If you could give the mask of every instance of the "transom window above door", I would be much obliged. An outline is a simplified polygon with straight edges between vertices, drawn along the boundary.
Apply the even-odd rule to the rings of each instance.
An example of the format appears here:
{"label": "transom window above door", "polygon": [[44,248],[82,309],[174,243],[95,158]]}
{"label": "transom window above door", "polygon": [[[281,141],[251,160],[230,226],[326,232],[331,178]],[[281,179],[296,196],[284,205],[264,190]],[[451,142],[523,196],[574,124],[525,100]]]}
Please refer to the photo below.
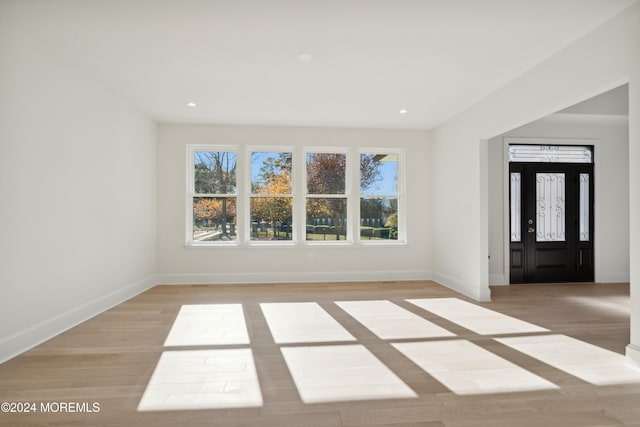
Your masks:
{"label": "transom window above door", "polygon": [[509,162],[528,162],[551,163],[593,163],[593,149],[589,146],[567,145],[509,145],[508,154]]}

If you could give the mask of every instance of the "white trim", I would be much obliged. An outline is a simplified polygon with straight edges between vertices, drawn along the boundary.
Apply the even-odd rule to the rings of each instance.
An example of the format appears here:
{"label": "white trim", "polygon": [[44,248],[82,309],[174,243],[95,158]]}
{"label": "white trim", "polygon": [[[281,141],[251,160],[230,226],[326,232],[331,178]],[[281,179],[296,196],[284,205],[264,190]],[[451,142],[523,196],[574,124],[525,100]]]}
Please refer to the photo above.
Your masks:
{"label": "white trim", "polygon": [[520,144],[509,144],[509,160],[513,163],[560,163],[583,164],[589,164],[593,163],[593,154],[588,146],[578,145],[569,145],[565,144],[561,145],[549,144],[540,145]]}
{"label": "white trim", "polygon": [[480,288],[469,288],[466,281],[436,272],[431,272],[432,277],[431,280],[458,293],[462,294],[479,302],[487,302],[491,301],[491,292],[487,285]]}
{"label": "white trim", "polygon": [[[273,145],[259,146],[253,145],[249,145],[244,148],[244,170],[236,175],[242,175],[243,186],[241,187],[243,191],[239,192],[238,198],[242,200],[242,209],[238,218],[237,224],[238,232],[238,242],[240,246],[275,246],[279,247],[283,246],[294,245],[300,240],[296,234],[295,221],[296,204],[300,201],[295,187],[297,175],[295,160],[298,155],[298,151],[295,146]],[[292,236],[291,240],[279,240],[271,241],[251,240],[251,199],[254,198],[271,197],[290,197],[292,201]],[[252,153],[284,153],[291,153],[291,174],[290,172],[291,185],[290,194],[253,194],[252,189]]]}
{"label": "white trim", "polygon": [[155,286],[157,280],[153,275],[144,279],[124,287],[105,296],[93,300],[41,322],[0,340],[0,364],[4,362],[96,316],[118,305]]}
{"label": "white trim", "polygon": [[[407,244],[407,193],[406,189],[407,185],[406,174],[406,149],[402,148],[371,148],[363,147],[358,150],[356,156],[354,163],[357,165],[354,170],[357,170],[357,178],[354,184],[354,192],[357,196],[355,201],[354,212],[354,242],[358,245],[366,246],[371,245],[382,245]],[[396,195],[365,195],[364,198],[369,197],[380,197],[397,198],[398,202],[398,236],[396,240],[382,241],[371,241],[360,238],[360,200],[364,197],[360,193],[360,154],[395,154],[397,157],[398,179],[398,190]]]}
{"label": "white trim", "polygon": [[502,165],[503,169],[503,218],[503,269],[504,283],[508,285],[510,282],[510,245],[511,241],[510,226],[510,181],[509,158],[508,154],[509,144],[503,139]]}
{"label": "white trim", "polygon": [[626,348],[626,361],[628,366],[639,371],[640,371],[640,347],[633,344],[629,344]]}
{"label": "white trim", "polygon": [[[300,174],[301,178],[303,191],[301,197],[302,214],[300,218],[301,228],[304,232],[300,237],[299,242],[305,245],[349,245],[354,243],[354,231],[352,223],[354,219],[353,193],[352,189],[353,181],[353,149],[345,147],[315,147],[303,147],[302,153],[302,160],[303,168]],[[346,202],[346,233],[344,241],[316,241],[306,240],[306,231],[307,199],[312,199],[314,198],[320,199],[327,198],[344,199]],[[312,194],[308,193],[307,178],[307,156],[312,153],[335,154],[344,154],[345,158],[345,181],[344,194]]]}
{"label": "white trim", "polygon": [[595,281],[602,283],[630,283],[630,274],[627,270],[627,272],[599,272],[595,277]]}
{"label": "white trim", "polygon": [[306,168],[305,152],[303,147],[296,146],[293,151],[292,166],[292,185],[293,201],[292,218],[293,234],[291,242],[297,247],[305,241],[306,231],[306,202],[304,196],[306,192]]}
{"label": "white trim", "polygon": [[508,281],[506,279],[506,275],[504,274],[490,274],[489,277],[489,285],[492,286],[500,286],[509,285]]}
{"label": "white trim", "polygon": [[416,270],[382,270],[374,271],[368,270],[364,271],[326,272],[305,272],[243,273],[208,273],[162,274],[158,275],[156,281],[160,285],[192,285],[199,284],[218,285],[251,284],[296,283],[321,283],[326,282],[337,283],[341,282],[398,281],[431,280],[432,272]]}
{"label": "white trim", "polygon": [[[239,176],[237,170],[244,170],[244,161],[241,149],[238,145],[198,144],[187,144],[185,148],[187,154],[185,159],[186,163],[185,212],[185,246],[198,246],[203,245],[215,247],[222,247],[237,246],[243,237],[239,230],[236,231],[236,240],[224,242],[199,242],[193,240],[193,199],[196,197],[234,197],[236,200],[236,223],[238,230],[244,206],[244,204],[240,197],[239,190],[243,184],[243,176]],[[235,153],[236,156],[236,192],[232,194],[195,194],[195,176],[194,171],[195,161],[194,156],[196,151],[218,151]]]}
{"label": "white trim", "polygon": [[[309,146],[271,145],[266,146],[246,145],[202,144],[186,144],[185,227],[185,248],[277,247],[292,246],[347,246],[352,245],[360,247],[371,246],[405,246],[408,240],[407,219],[407,205],[406,148]],[[289,196],[293,198],[293,240],[272,242],[251,241],[249,228],[251,191],[251,152],[291,152],[293,156],[292,163],[292,192]],[[359,211],[360,206],[359,169],[361,153],[395,154],[398,158],[398,194],[392,196],[398,199],[398,211],[399,233],[397,239],[386,241],[360,240],[360,218]],[[234,197],[236,201],[236,239],[232,241],[201,242],[193,240],[193,200],[195,196],[212,197]],[[236,154],[236,193],[228,195],[196,195],[194,189],[194,154],[198,151],[217,151],[232,152]],[[346,220],[347,222],[346,241],[306,241],[306,204],[307,198],[334,198],[347,200]],[[306,194],[306,158],[309,153],[333,153],[346,155],[345,186],[345,194]]]}
{"label": "white trim", "polygon": [[399,246],[403,247],[408,245],[408,242],[381,240],[363,241],[365,243],[357,244],[352,241],[343,240],[337,241],[333,240],[327,241],[311,241],[296,242],[290,240],[281,242],[261,241],[254,241],[249,245],[238,244],[234,245],[195,244],[182,246],[187,250],[194,249],[198,250],[205,249],[218,249],[224,246],[228,251],[237,248],[248,248],[246,247],[257,248],[273,247],[284,248],[292,248],[299,249],[306,246],[313,247],[320,247],[332,248],[349,246],[363,248],[382,248],[392,246]]}
{"label": "white trim", "polygon": [[[595,145],[600,140],[596,138],[568,138],[546,137],[504,137],[504,142],[507,146],[511,144],[536,145],[586,145],[584,146]],[[506,158],[508,165],[508,155]],[[595,156],[593,160],[595,164]]]}

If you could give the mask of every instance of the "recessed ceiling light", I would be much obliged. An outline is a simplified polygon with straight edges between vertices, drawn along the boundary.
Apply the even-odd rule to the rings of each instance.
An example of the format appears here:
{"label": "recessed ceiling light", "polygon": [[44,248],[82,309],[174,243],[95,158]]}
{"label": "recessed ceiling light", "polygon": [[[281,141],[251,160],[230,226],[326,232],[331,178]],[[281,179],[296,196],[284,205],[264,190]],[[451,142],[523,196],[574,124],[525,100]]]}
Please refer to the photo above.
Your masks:
{"label": "recessed ceiling light", "polygon": [[406,109],[400,109],[399,112],[401,114],[405,114],[409,111]]}
{"label": "recessed ceiling light", "polygon": [[188,102],[186,105],[189,107],[195,107],[198,105],[194,102]]}
{"label": "recessed ceiling light", "polygon": [[308,62],[312,60],[312,55],[307,53],[303,53],[299,55],[298,56],[298,60],[301,62]]}

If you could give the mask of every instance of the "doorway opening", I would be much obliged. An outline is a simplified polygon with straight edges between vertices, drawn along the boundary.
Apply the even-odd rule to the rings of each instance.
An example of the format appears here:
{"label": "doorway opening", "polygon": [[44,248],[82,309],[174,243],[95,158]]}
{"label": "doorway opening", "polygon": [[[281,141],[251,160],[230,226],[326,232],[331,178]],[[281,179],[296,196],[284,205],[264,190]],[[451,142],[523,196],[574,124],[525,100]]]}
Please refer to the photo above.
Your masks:
{"label": "doorway opening", "polygon": [[[522,153],[517,162],[509,160],[509,147],[516,145],[538,146],[545,146],[559,147],[574,146],[591,147],[593,174],[589,176],[589,185],[594,192],[590,202],[593,206],[589,229],[593,239],[592,257],[594,282],[611,283],[627,283],[630,278],[630,210],[628,92],[628,85],[625,84],[544,117],[512,129],[487,140],[487,198],[488,282],[490,286],[508,285],[512,283],[523,283],[524,279],[511,278],[510,167],[511,163],[549,163],[547,159],[532,159],[521,156],[532,154]],[[538,173],[564,173],[559,170],[546,170]],[[521,232],[526,233],[528,224],[521,225]],[[537,218],[520,218],[526,222]],[[583,250],[583,263],[588,254]],[[575,258],[580,262],[579,253]],[[534,234],[538,231],[536,223]]]}

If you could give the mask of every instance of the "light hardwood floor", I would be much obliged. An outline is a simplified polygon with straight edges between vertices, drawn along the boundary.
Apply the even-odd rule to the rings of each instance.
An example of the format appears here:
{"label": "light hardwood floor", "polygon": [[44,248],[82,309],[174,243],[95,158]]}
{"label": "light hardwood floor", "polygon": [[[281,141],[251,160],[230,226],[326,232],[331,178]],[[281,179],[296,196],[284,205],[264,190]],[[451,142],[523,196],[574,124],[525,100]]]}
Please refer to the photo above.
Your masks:
{"label": "light hardwood floor", "polygon": [[[382,282],[362,283],[211,286],[158,286],[100,315],[11,360],[0,366],[0,402],[36,402],[38,413],[28,414],[0,413],[0,425],[203,426],[541,426],[591,426],[640,425],[640,384],[630,372],[625,384],[594,365],[604,383],[581,377],[584,367],[603,355],[623,356],[629,333],[628,284],[577,284],[492,287],[493,302],[473,304],[538,326],[546,330],[494,334],[473,331],[485,321],[475,314],[464,328],[457,316],[438,315],[406,300],[449,298],[472,301],[432,282]],[[208,381],[197,369],[204,364],[217,363],[215,354],[230,355],[247,370],[252,353],[260,401],[253,400],[244,407],[208,409],[139,410],[144,393],[163,379],[155,372],[163,355],[170,352],[175,356],[198,354],[198,350],[239,350],[228,352],[206,352],[208,359],[184,358],[195,381]],[[165,347],[165,342],[183,305],[241,304],[249,343],[200,344]],[[347,332],[345,341],[301,343],[275,343],[273,331],[277,324],[265,318],[265,304],[313,302],[328,314],[319,320]],[[382,369],[393,386],[388,397],[365,398],[368,378],[350,376],[350,369],[344,369],[344,381],[364,381],[364,388],[337,389],[328,395],[308,382],[337,381],[328,377],[352,360],[372,365],[368,369]],[[564,346],[536,358],[507,344],[509,338],[530,337],[545,339],[556,336],[581,345],[578,351],[594,349],[601,353],[576,353],[556,367],[552,361],[566,356]],[[41,413],[42,402],[98,402],[101,411],[92,413]],[[394,338],[395,331],[383,324],[389,315],[400,325],[416,324],[416,331],[449,331],[433,337]],[[496,371],[491,375],[454,366],[475,350],[487,358],[488,367]],[[376,305],[387,314],[363,313],[361,305],[336,302],[371,300],[392,302]],[[328,362],[318,358],[306,363],[303,352],[312,347],[329,351]],[[520,375],[537,378],[531,390],[517,390],[522,384]],[[292,317],[292,324],[314,324],[312,309],[308,316]],[[442,353],[455,341],[463,344],[459,354]],[[320,379],[307,375],[317,363]],[[422,347],[429,348],[413,359],[410,353]],[[295,342],[298,331],[285,331]],[[197,336],[190,325],[183,326],[185,331]],[[321,403],[309,403],[309,399],[321,398]],[[469,394],[456,387],[462,382]],[[350,354],[330,353],[335,348]],[[361,316],[362,323],[348,313]],[[230,318],[237,323],[237,311]],[[548,350],[547,343],[536,349]],[[477,373],[483,380],[472,381]]]}

